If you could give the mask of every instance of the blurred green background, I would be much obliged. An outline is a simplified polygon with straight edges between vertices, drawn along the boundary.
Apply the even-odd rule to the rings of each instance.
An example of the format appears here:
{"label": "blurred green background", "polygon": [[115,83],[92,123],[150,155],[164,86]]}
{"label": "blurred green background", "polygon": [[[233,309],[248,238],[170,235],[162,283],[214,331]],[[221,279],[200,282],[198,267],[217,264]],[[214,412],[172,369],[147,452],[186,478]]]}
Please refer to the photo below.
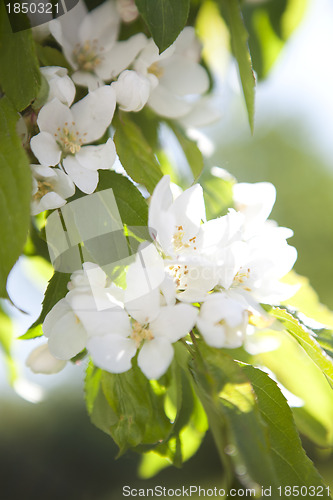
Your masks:
{"label": "blurred green background", "polygon": [[[223,73],[216,85],[217,101],[222,112],[221,122],[202,131],[216,147],[207,161],[207,168],[217,165],[227,170],[241,182],[272,181],[277,189],[277,200],[272,216],[279,224],[292,228],[295,234],[290,243],[298,249],[298,259],[294,270],[309,277],[322,302],[333,308],[333,142],[333,106],[331,94],[333,86],[333,64],[329,56],[333,47],[331,28],[333,21],[333,8],[329,0],[293,1],[294,17],[299,16],[308,2],[304,18],[285,46],[273,29],[282,7],[286,2],[280,0],[258,3],[268,8],[253,16],[254,2],[245,2],[246,21],[250,32],[257,28],[257,36],[251,48],[257,74],[268,78],[258,85],[256,124],[254,136],[250,136],[243,101],[238,88],[235,67],[228,57],[224,59]],[[220,464],[212,440],[208,434],[198,454],[180,469],[166,469],[150,480],[141,480],[136,476],[139,457],[131,453],[115,460],[117,451],[110,438],[92,426],[86,414],[83,398],[83,371],[78,368],[70,367],[61,376],[53,375],[52,390],[47,378],[35,377],[22,368],[23,376],[46,387],[47,395],[44,401],[36,405],[31,404],[6,387],[5,371],[0,371],[0,494],[0,500],[115,500],[122,497],[122,487],[127,484],[134,488],[153,487],[157,484],[173,488],[188,484],[210,487],[222,487]],[[333,490],[333,461],[329,451],[316,449],[310,442],[304,440],[304,446]],[[15,345],[14,351],[21,362],[35,344],[25,346]],[[266,10],[271,13],[271,25],[267,23]],[[29,293],[26,287],[21,296],[27,298]],[[69,383],[65,377],[72,377],[75,369],[77,373]]]}

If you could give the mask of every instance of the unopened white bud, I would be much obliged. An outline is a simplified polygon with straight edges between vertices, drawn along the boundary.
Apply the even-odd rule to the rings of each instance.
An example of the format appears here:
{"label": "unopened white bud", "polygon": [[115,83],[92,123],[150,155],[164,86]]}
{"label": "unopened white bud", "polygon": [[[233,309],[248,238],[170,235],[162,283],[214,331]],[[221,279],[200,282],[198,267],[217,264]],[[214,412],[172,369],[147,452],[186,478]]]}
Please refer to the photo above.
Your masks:
{"label": "unopened white bud", "polygon": [[39,346],[32,351],[28,357],[26,361],[26,365],[35,373],[46,374],[52,374],[60,372],[66,365],[66,361],[55,358],[50,352],[47,343]]}

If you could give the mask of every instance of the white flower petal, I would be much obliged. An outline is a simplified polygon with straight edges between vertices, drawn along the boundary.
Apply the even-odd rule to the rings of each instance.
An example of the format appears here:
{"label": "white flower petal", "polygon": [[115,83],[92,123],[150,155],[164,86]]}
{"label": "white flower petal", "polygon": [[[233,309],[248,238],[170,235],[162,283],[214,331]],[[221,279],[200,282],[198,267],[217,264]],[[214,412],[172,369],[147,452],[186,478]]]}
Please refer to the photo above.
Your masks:
{"label": "white flower petal", "polygon": [[93,294],[88,292],[82,292],[78,289],[74,289],[67,293],[66,299],[75,313],[82,323],[89,337],[94,336],[106,335],[110,333],[119,335],[124,337],[129,336],[132,330],[129,318],[126,312],[121,307],[113,306],[110,302],[110,308],[106,309],[100,310]]}
{"label": "white flower petal", "polygon": [[197,234],[202,220],[206,221],[205,207],[202,188],[198,183],[183,192],[180,196],[177,197],[172,206],[171,210],[175,217],[176,224],[183,226],[184,233],[184,237],[186,240]]}
{"label": "white flower petal", "polygon": [[70,107],[74,99],[76,90],[73,82],[67,74],[67,69],[56,66],[48,66],[46,67],[41,67],[40,70],[43,75],[46,79],[49,85],[49,89],[48,102],[56,98],[61,102]]}
{"label": "white flower petal", "polygon": [[120,19],[116,9],[114,3],[109,1],[105,1],[100,5],[92,10],[86,15],[78,29],[80,42],[83,44],[87,41],[92,41],[96,38],[98,47],[103,46],[106,51],[115,41],[117,37]]}
{"label": "white flower petal", "polygon": [[88,87],[89,91],[93,91],[102,86],[104,86],[104,83],[102,79],[91,73],[83,71],[77,70],[79,71],[75,71],[72,75],[72,79],[76,84],[84,87]]}
{"label": "white flower petal", "polygon": [[159,115],[169,118],[180,118],[184,116],[192,110],[192,104],[179,97],[175,95],[166,88],[161,85],[159,85],[152,91],[148,101],[149,106]]}
{"label": "white flower petal", "polygon": [[75,157],[69,156],[63,160],[63,166],[67,173],[74,183],[81,191],[85,193],[90,194],[94,192],[97,186],[99,177],[98,176],[98,172],[85,168],[77,161]]}
{"label": "white flower petal", "polygon": [[163,74],[160,80],[160,85],[166,88],[172,93],[178,96],[184,96],[192,94],[201,94],[207,91],[209,87],[209,79],[206,70],[198,64],[180,55],[174,54],[172,58],[162,61],[160,65],[163,71]]}
{"label": "white flower petal", "polygon": [[38,160],[43,166],[53,166],[58,164],[60,160],[61,156],[61,151],[53,135],[47,132],[40,132],[40,133],[32,137],[30,143],[31,150]]}
{"label": "white flower petal", "polygon": [[136,352],[136,346],[134,341],[128,338],[122,337],[116,334],[109,334],[102,337],[93,337],[88,340],[87,347],[95,365],[112,373],[121,373],[131,369],[131,360]]}
{"label": "white flower petal", "polygon": [[86,142],[92,142],[98,139],[103,135],[110,124],[114,113],[116,102],[116,98],[115,91],[109,86],[103,86],[91,92],[81,100],[73,105],[71,109],[77,129],[85,138]]}
{"label": "white flower petal", "polygon": [[73,119],[72,113],[68,106],[59,101],[59,99],[55,98],[43,106],[38,114],[37,123],[41,132],[47,132],[52,135],[58,132],[59,127],[62,129],[68,124],[72,123]]}
{"label": "white flower petal", "polygon": [[224,347],[226,335],[225,334],[225,328],[222,326],[216,326],[213,324],[204,320],[200,317],[198,317],[197,322],[197,326],[200,332],[203,336],[206,343],[211,347],[220,348]]}
{"label": "white flower petal", "polygon": [[102,79],[106,81],[113,79],[124,70],[129,67],[139,52],[143,49],[147,42],[145,35],[141,33],[135,35],[124,41],[120,41],[115,43],[111,50],[103,54],[101,63],[96,68],[96,74]]}
{"label": "white flower petal", "polygon": [[198,309],[188,304],[178,304],[174,306],[166,306],[161,308],[159,313],[155,320],[150,323],[150,328],[155,337],[166,337],[171,342],[175,342],[188,334],[195,324],[198,313]]}
{"label": "white flower petal", "polygon": [[114,143],[110,137],[106,143],[96,146],[83,146],[80,150],[76,155],[76,159],[81,166],[89,170],[107,169],[111,169],[115,161],[116,157],[116,152]]}
{"label": "white flower petal", "polygon": [[52,309],[47,315],[43,324],[43,331],[45,336],[49,338],[49,347],[51,354],[57,358],[64,360],[70,359],[83,350],[86,344],[87,334],[81,323],[78,320],[70,306],[65,299],[61,299]]}
{"label": "white flower petal", "polygon": [[148,379],[158,379],[166,372],[173,358],[174,350],[172,346],[168,340],[164,338],[157,338],[150,341],[146,341],[142,347],[138,355],[138,365]]}
{"label": "white flower petal", "polygon": [[131,111],[136,112],[142,109],[145,104],[146,104],[150,94],[151,85],[150,84],[149,79],[133,70],[125,70],[120,75],[117,81],[112,83],[112,86],[116,93],[116,97],[119,108],[127,112]]}

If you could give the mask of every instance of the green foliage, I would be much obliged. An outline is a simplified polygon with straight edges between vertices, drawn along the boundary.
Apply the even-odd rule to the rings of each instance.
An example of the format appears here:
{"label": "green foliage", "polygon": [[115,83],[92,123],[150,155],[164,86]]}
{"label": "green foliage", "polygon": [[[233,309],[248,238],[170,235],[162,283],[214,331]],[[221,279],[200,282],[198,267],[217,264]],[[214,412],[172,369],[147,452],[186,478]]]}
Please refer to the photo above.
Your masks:
{"label": "green foliage", "polygon": [[251,55],[250,54],[247,42],[248,38],[248,34],[244,25],[238,0],[220,0],[220,4],[223,16],[228,25],[230,31],[232,51],[238,63],[239,73],[245,99],[251,131],[253,134],[254,126],[255,92],[255,78],[252,67]]}
{"label": "green foliage", "polygon": [[303,327],[298,320],[291,315],[288,311],[274,306],[270,311],[270,314],[279,320],[284,325],[286,329],[297,341],[303,348],[312,360],[325,375],[333,388],[333,362],[332,358],[328,357],[314,338],[316,335],[311,335],[311,331],[307,328]]}
{"label": "green foliage", "polygon": [[91,367],[87,372],[85,389],[86,393],[87,408],[93,423],[111,436],[118,446],[120,455],[130,448],[134,449],[140,445],[153,445],[164,439],[170,431],[171,424],[164,412],[163,405],[163,395],[157,391],[136,365],[130,371],[120,374],[113,374]]}
{"label": "green foliage", "polygon": [[174,42],[186,23],[188,16],[190,4],[190,0],[154,0],[153,2],[150,0],[135,0],[138,9],[146,23],[154,40],[160,51],[160,53],[166,49]]}
{"label": "green foliage", "polygon": [[25,334],[19,337],[21,339],[30,339],[35,338],[43,334],[40,326],[43,322],[46,316],[58,301],[65,297],[68,291],[67,285],[70,279],[70,274],[55,271],[54,274],[48,284],[45,294],[43,302],[41,314]]}
{"label": "green foliage", "polygon": [[274,468],[278,479],[278,485],[282,486],[286,485],[291,486],[324,486],[322,479],[305,453],[302,447],[300,439],[293,421],[292,413],[284,397],[275,382],[270,379],[267,374],[249,365],[241,367],[248,378],[255,392],[257,402],[261,416],[267,427],[270,450]]}
{"label": "green foliage", "polygon": [[99,172],[99,177],[98,192],[112,187],[121,219],[123,223],[129,226],[146,226],[148,221],[148,206],[146,201],[139,191],[130,180],[123,176],[114,172],[103,170]]}
{"label": "green foliage", "polygon": [[13,333],[12,322],[3,309],[0,304],[0,352],[2,351],[5,361],[7,368],[8,377],[11,384],[13,384],[17,377],[17,367],[15,362],[12,356],[12,349]]}
{"label": "green foliage", "polygon": [[120,113],[114,120],[116,131],[114,138],[118,155],[123,166],[132,179],[137,182],[144,185],[151,194],[154,188],[162,176],[162,172],[150,146],[139,128],[125,113]]}
{"label": "green foliage", "polygon": [[192,172],[193,176],[193,182],[196,182],[200,176],[202,172],[204,165],[202,153],[195,142],[187,137],[182,129],[173,122],[169,121],[168,124],[174,133],[185,155]]}
{"label": "green foliage", "polygon": [[272,486],[272,491],[281,485],[314,486],[323,485],[322,479],[303,450],[293,419],[292,413],[284,397],[274,381],[269,378],[267,374],[249,365],[238,364],[220,350],[210,348],[200,343],[198,345],[199,351],[192,363],[192,372],[197,392],[206,411],[212,433],[218,446],[226,467],[242,470],[239,480],[247,487],[255,488],[257,484],[264,487]]}
{"label": "green foliage", "polygon": [[238,476],[240,481],[244,480],[246,486],[266,485],[279,486],[272,461],[266,427],[261,418],[257,402],[251,384],[235,361],[220,350],[210,348],[202,343],[199,343],[199,353],[193,361],[191,369],[195,384],[196,391],[207,414],[209,425],[220,455],[230,479],[232,468],[236,471],[245,467],[246,474]]}
{"label": "green foliage", "polygon": [[58,50],[52,47],[48,46],[43,46],[39,44],[36,44],[36,52],[41,66],[59,66],[65,68],[71,73],[71,67],[68,62],[64,55]]}
{"label": "green foliage", "polygon": [[12,33],[5,7],[3,2],[0,5],[0,85],[2,89],[18,111],[24,110],[34,99],[37,95],[41,84],[41,77],[39,69],[38,61],[35,50],[35,46],[30,29],[16,33]]}
{"label": "green foliage", "polygon": [[16,131],[16,123],[18,119],[18,115],[7,97],[3,97],[0,101],[0,167],[1,171],[0,180],[0,212],[2,216],[2,221],[0,227],[0,296],[6,297],[6,282],[8,274],[21,253],[27,237],[30,220],[31,174],[28,161]]}

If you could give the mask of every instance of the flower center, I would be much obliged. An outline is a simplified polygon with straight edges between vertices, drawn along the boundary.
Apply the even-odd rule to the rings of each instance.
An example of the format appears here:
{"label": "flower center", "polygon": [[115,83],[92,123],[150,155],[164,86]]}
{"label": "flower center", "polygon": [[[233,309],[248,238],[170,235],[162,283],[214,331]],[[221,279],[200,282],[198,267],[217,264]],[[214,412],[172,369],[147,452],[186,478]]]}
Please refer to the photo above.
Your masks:
{"label": "flower center", "polygon": [[[70,127],[67,122],[65,122],[65,126],[62,129],[58,127],[57,131],[54,135],[59,146],[65,155],[70,155],[68,154],[74,155],[80,151],[81,147],[85,142],[85,139],[80,137],[80,133],[75,128],[75,122],[72,122]],[[87,135],[87,133],[84,133],[83,136]]]}
{"label": "flower center", "polygon": [[98,42],[96,38],[92,41],[86,40],[83,45],[77,44],[73,52],[74,58],[78,65],[81,70],[89,72],[93,72],[97,66],[102,62],[102,58],[100,54],[104,49],[104,47],[98,47]]}
{"label": "flower center", "polygon": [[33,199],[37,201],[41,200],[42,197],[49,192],[53,190],[53,186],[49,182],[45,181],[42,181],[38,180],[37,183],[38,187],[38,191],[33,195]]}
{"label": "flower center", "polygon": [[197,249],[196,244],[196,236],[195,236],[184,242],[183,240],[185,233],[183,229],[183,226],[177,226],[177,229],[173,236],[173,242],[174,250],[175,252],[179,252],[192,246],[192,249],[195,250]]}
{"label": "flower center", "polygon": [[148,69],[147,72],[154,75],[159,79],[163,76],[164,72],[164,70],[156,61],[155,63],[151,64]]}
{"label": "flower center", "polygon": [[139,347],[142,342],[146,340],[153,340],[154,338],[152,331],[149,328],[149,324],[145,324],[143,325],[136,321],[135,321],[132,326],[132,332],[131,337],[135,342],[137,347]]}
{"label": "flower center", "polygon": [[[247,269],[240,269],[236,274],[234,278],[232,286],[236,286],[243,285],[249,278],[250,274],[250,270],[249,268]],[[243,286],[244,289],[248,291],[251,291],[251,289]]]}

